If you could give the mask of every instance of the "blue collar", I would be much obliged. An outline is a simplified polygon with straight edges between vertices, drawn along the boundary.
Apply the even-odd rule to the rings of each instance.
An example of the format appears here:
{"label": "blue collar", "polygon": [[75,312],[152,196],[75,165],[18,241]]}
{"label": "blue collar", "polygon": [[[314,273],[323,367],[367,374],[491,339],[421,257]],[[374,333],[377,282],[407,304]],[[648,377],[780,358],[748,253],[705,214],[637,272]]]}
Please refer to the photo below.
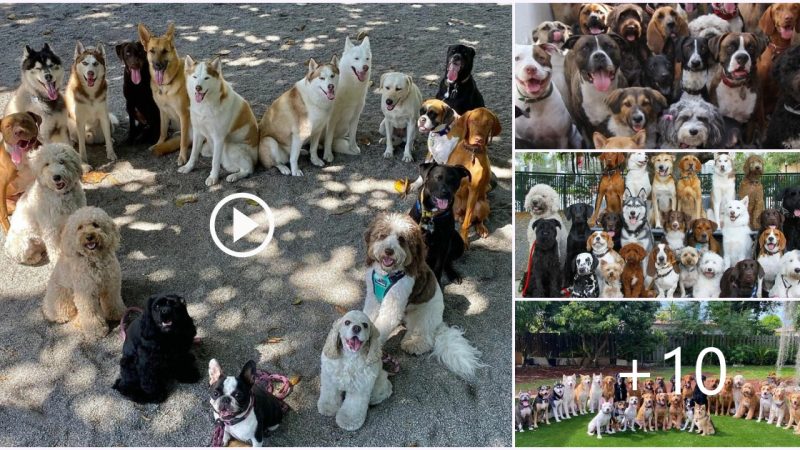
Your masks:
{"label": "blue collar", "polygon": [[396,272],[392,274],[380,275],[374,268],[373,270],[372,277],[373,291],[378,302],[381,303],[390,289],[400,280],[406,275],[403,271]]}
{"label": "blue collar", "polygon": [[433,130],[432,129],[431,134],[435,134],[441,136],[443,136],[447,134],[451,131],[451,124],[448,124],[446,127],[439,131],[435,131]]}

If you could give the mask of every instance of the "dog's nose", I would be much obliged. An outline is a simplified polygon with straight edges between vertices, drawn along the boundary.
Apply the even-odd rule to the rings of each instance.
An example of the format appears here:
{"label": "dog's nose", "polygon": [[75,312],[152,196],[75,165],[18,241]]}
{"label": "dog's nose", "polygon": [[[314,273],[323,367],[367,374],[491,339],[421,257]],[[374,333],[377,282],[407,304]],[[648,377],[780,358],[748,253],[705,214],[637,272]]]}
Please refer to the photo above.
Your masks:
{"label": "dog's nose", "polygon": [[748,61],[749,60],[749,56],[747,54],[741,53],[737,55],[736,54],[735,61],[741,65],[745,65]]}
{"label": "dog's nose", "polygon": [[675,28],[676,23],[671,21],[666,24],[666,27],[671,30]]}
{"label": "dog's nose", "polygon": [[690,135],[695,136],[699,133],[699,130],[695,129],[697,128],[693,128],[689,130]]}
{"label": "dog's nose", "polygon": [[92,78],[96,75],[95,74],[93,71],[89,71],[88,73],[87,71],[87,76],[91,78]]}
{"label": "dog's nose", "polygon": [[603,62],[604,62],[607,57],[605,53],[601,52],[596,52],[598,53],[593,54],[592,58],[596,61]]}
{"label": "dog's nose", "polygon": [[394,250],[390,248],[386,248],[384,251],[385,254],[389,256],[393,256],[395,252],[394,251]]}
{"label": "dog's nose", "polygon": [[525,68],[525,72],[530,75],[536,74],[537,70],[535,66],[526,66]]}
{"label": "dog's nose", "polygon": [[362,329],[361,326],[357,325],[355,325],[352,327],[352,331],[355,333],[360,333]]}
{"label": "dog's nose", "polygon": [[196,92],[200,92],[202,91],[202,87],[198,85],[198,86],[195,87]]}
{"label": "dog's nose", "polygon": [[642,113],[638,113],[632,116],[632,118],[633,122],[638,124],[639,123],[643,122],[645,118],[643,114]]}
{"label": "dog's nose", "polygon": [[366,71],[369,70],[369,66],[367,65],[363,65],[362,67],[362,71]]}
{"label": "dog's nose", "polygon": [[55,175],[52,177],[53,181],[58,182],[62,180],[62,177],[59,175]]}
{"label": "dog's nose", "polygon": [[394,103],[392,99],[386,99],[385,103],[390,106]]}
{"label": "dog's nose", "polygon": [[45,80],[48,82],[51,82],[53,78],[54,77],[50,74],[46,74],[45,76]]}
{"label": "dog's nose", "polygon": [[92,234],[90,234],[86,236],[86,240],[91,242],[95,240],[95,236]]}
{"label": "dog's nose", "polygon": [[696,69],[700,67],[701,63],[699,60],[695,59],[690,61],[690,67],[694,69]]}
{"label": "dog's nose", "polygon": [[800,268],[796,268],[794,269],[795,273],[800,273]]}
{"label": "dog's nose", "polygon": [[333,91],[335,87],[333,84],[328,84],[327,89],[328,87],[328,91]]}

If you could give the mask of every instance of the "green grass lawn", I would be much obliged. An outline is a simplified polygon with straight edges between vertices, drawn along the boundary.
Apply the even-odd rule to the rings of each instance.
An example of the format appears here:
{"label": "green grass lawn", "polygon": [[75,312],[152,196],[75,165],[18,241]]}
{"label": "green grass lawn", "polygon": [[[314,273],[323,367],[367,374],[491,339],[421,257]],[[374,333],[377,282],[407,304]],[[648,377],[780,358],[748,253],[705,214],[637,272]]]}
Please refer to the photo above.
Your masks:
{"label": "green grass lawn", "polygon": [[587,435],[587,426],[592,416],[588,414],[557,423],[551,419],[551,425],[541,425],[536,431],[515,432],[516,447],[559,447],[563,446],[578,447],[715,447],[800,447],[800,436],[793,435],[793,429],[787,430],[753,420],[735,419],[729,416],[723,417],[711,416],[717,434],[708,437],[677,430],[651,432],[635,431],[618,432],[611,435],[604,434],[602,439]]}

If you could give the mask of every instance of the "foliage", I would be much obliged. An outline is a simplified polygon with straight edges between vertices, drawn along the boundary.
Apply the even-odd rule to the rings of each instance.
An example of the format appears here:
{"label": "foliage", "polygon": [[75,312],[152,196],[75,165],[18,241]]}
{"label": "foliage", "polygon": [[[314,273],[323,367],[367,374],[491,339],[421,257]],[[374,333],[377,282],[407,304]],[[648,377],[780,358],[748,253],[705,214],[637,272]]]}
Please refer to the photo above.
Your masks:
{"label": "foliage", "polygon": [[760,320],[761,327],[765,330],[769,330],[773,332],[779,328],[783,325],[781,318],[776,314],[770,314],[763,316]]}

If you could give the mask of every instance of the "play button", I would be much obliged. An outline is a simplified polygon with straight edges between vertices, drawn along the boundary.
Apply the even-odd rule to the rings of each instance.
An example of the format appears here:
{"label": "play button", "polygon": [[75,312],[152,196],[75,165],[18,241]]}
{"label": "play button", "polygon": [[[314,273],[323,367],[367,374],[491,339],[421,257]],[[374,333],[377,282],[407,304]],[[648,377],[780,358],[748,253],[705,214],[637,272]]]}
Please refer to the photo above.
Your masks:
{"label": "play button", "polygon": [[[210,220],[210,230],[213,241],[217,247],[225,253],[234,257],[243,258],[253,256],[264,250],[272,239],[274,231],[274,220],[271,210],[265,201],[255,195],[247,193],[238,193],[227,196],[216,205],[212,212]],[[235,250],[223,244],[217,229],[217,217],[223,209],[231,209],[231,216],[230,229],[233,233],[223,233],[228,235],[232,234],[231,244],[237,244],[240,240],[244,241],[234,246]],[[259,231],[262,235],[262,241],[257,247],[245,250],[240,249],[249,240],[248,236]],[[258,206],[261,211],[255,212],[247,211],[254,210],[253,206]],[[228,214],[223,214],[220,220]],[[256,240],[259,236],[252,236]],[[243,214],[243,210],[249,212]]]}

